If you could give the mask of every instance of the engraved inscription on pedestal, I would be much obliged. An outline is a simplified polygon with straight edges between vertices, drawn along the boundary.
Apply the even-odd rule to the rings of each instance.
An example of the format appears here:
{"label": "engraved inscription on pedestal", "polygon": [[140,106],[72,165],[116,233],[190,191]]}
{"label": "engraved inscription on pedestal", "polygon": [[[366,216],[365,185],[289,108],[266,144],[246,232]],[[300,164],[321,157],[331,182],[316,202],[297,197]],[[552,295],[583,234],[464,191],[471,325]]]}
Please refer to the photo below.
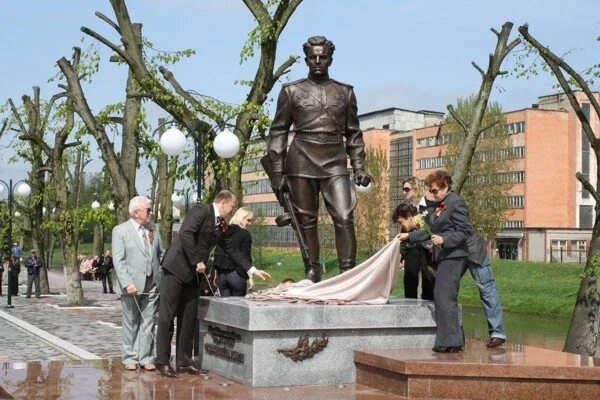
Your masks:
{"label": "engraved inscription on pedestal", "polygon": [[[232,331],[226,331],[218,327],[208,326],[208,332],[212,339],[213,344],[205,344],[204,348],[207,353],[219,357],[224,358],[237,363],[244,363],[244,355],[236,351],[232,350],[235,346],[235,342],[241,340],[241,335],[238,334]],[[226,347],[219,346],[216,344],[220,344]]]}

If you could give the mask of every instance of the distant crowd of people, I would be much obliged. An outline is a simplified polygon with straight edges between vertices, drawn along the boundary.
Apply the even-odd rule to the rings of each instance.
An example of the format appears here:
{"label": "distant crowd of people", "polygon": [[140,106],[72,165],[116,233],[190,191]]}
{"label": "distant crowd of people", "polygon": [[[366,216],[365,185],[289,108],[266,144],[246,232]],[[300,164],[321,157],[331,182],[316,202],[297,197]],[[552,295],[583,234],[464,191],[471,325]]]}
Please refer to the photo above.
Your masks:
{"label": "distant crowd of people", "polygon": [[97,280],[102,281],[103,291],[104,294],[108,293],[115,294],[113,287],[113,282],[111,272],[114,268],[113,262],[110,249],[106,249],[101,257],[95,254],[93,258],[89,258],[87,253],[80,253],[77,258],[79,265],[79,271],[82,280],[90,281]]}

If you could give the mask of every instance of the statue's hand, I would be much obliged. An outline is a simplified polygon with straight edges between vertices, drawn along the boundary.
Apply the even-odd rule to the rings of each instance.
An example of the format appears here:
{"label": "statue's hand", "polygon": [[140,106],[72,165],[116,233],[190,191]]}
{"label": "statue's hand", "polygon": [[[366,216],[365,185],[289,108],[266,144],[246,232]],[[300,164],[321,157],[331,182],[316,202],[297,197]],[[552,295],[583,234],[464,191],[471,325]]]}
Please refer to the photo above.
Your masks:
{"label": "statue's hand", "polygon": [[358,169],[354,171],[354,181],[356,185],[365,187],[369,185],[372,181],[372,177],[363,169]]}
{"label": "statue's hand", "polygon": [[287,181],[285,175],[284,176],[282,172],[277,172],[273,174],[273,178],[271,182],[272,189],[273,191],[276,195],[278,199],[279,199],[283,198],[281,197],[282,191],[287,190]]}

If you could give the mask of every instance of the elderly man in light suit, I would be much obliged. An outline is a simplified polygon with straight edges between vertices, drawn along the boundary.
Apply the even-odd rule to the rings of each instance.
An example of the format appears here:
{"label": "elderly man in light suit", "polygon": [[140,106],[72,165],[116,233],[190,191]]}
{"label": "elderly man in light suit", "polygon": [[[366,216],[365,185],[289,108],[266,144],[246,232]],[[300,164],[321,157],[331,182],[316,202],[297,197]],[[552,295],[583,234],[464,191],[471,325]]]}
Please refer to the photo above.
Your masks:
{"label": "elderly man in light suit", "polygon": [[152,222],[151,200],[142,196],[136,196],[130,200],[129,207],[130,219],[114,228],[112,234],[113,261],[118,283],[122,291],[121,299],[123,312],[122,317],[123,352],[122,361],[126,370],[135,370],[139,364],[142,370],[151,371],[155,370],[154,361],[154,342],[152,334],[155,324],[155,315],[158,304],[158,288],[162,274],[160,263],[164,251],[157,226]]}

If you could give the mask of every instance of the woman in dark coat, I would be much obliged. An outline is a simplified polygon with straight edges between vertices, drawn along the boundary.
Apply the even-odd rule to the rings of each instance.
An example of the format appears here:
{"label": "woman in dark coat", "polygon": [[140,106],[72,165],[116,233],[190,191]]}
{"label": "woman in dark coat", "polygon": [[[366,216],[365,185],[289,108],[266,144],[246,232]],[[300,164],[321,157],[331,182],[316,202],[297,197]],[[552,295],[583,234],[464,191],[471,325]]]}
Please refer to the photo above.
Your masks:
{"label": "woman in dark coat", "polygon": [[[218,272],[218,279],[217,281],[221,297],[240,296],[245,296],[247,289],[246,282],[249,278],[246,270],[240,265],[235,264],[221,247],[217,245],[214,266]],[[250,233],[247,229],[251,223],[253,218],[253,212],[246,208],[240,207],[231,219],[224,234],[231,237],[233,247],[237,248],[248,261],[252,264],[251,254],[252,238]]]}
{"label": "woman in dark coat", "polygon": [[[435,200],[438,204],[433,213],[429,215],[428,221],[432,232],[431,239],[434,249],[434,259],[437,265],[436,282],[434,292],[435,313],[437,326],[437,331],[435,343],[433,350],[437,352],[458,352],[462,350],[465,342],[464,333],[460,322],[458,304],[458,296],[460,285],[460,281],[467,268],[467,259],[469,252],[467,242],[473,231],[466,203],[460,196],[451,191],[452,183],[451,176],[446,171],[438,170],[427,176],[425,184]],[[400,239],[413,243],[422,241],[424,233],[420,230],[403,235]]]}

